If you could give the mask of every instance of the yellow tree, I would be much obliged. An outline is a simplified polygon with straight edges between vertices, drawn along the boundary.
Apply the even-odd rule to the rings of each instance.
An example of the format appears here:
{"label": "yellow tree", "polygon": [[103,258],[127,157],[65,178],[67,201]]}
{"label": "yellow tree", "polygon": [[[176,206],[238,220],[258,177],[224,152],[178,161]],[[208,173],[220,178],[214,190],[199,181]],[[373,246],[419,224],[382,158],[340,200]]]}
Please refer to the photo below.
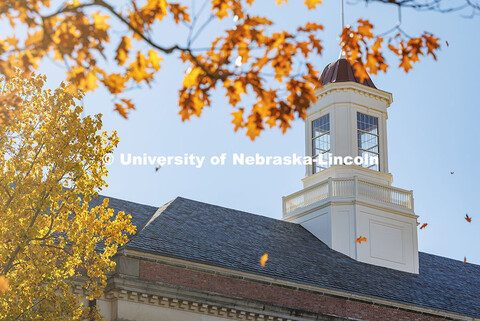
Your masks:
{"label": "yellow tree", "polygon": [[[312,56],[321,55],[323,48],[319,36],[324,26],[318,21],[303,21],[300,14],[298,27],[292,30],[278,29],[270,17],[255,11],[256,0],[199,0],[175,2],[168,0],[79,0],[61,1],[39,0],[5,0],[0,3],[0,21],[9,22],[13,32],[0,39],[0,73],[9,76],[16,66],[26,70],[34,70],[47,55],[67,65],[67,78],[78,89],[90,92],[103,85],[115,99],[115,108],[124,118],[136,104],[124,94],[126,89],[140,84],[149,84],[160,70],[163,57],[174,54],[185,63],[185,77],[179,93],[179,113],[183,120],[200,115],[205,107],[211,106],[211,96],[214,91],[223,88],[233,109],[232,116],[235,130],[245,128],[248,136],[253,140],[267,127],[279,127],[285,132],[294,118],[305,118],[305,109],[316,99],[313,89],[320,86],[318,70],[310,63]],[[343,28],[340,44],[347,58],[354,65],[358,78],[364,78],[367,72],[387,71],[386,51],[398,61],[393,63],[407,71],[423,56],[435,57],[439,39],[427,32],[417,36],[410,36],[398,25],[388,32],[389,38],[373,34],[373,25],[367,20],[359,20],[356,26]],[[415,9],[445,11],[471,8],[475,14],[480,11],[479,5],[467,0],[455,7],[447,0],[364,0]],[[185,38],[173,44],[165,43],[165,35],[174,24],[185,26]],[[199,35],[211,24],[218,26],[216,37],[206,44],[198,44]],[[320,6],[322,0],[302,0],[305,10],[313,10]],[[270,0],[272,5],[284,5],[288,0]],[[253,102],[244,102],[247,95]]]}
{"label": "yellow tree", "polygon": [[[100,132],[102,124],[100,115],[81,118],[82,108],[75,105],[76,99],[82,98],[80,94],[72,94],[72,90],[63,84],[56,90],[43,90],[45,78],[41,76],[28,76],[17,71],[7,80],[2,80],[1,91],[5,97],[14,92],[18,108],[9,121],[0,124],[0,244],[0,319],[15,320],[72,320],[81,319],[92,312],[82,304],[82,299],[99,297],[106,281],[106,273],[112,270],[114,263],[111,259],[118,247],[127,242],[127,237],[135,232],[135,227],[130,224],[130,216],[122,212],[114,213],[108,206],[108,202],[90,209],[87,202],[98,194],[105,183],[107,171],[102,160],[105,154],[112,152],[118,141],[115,133]],[[85,291],[82,298],[71,291],[74,283],[81,284]]]}

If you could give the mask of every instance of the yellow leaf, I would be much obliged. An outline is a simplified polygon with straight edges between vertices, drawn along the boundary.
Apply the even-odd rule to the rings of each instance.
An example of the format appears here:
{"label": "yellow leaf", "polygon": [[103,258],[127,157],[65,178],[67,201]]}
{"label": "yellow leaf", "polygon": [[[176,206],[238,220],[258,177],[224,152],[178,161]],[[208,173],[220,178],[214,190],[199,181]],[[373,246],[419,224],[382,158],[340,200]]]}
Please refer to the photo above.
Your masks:
{"label": "yellow leaf", "polygon": [[152,68],[153,68],[158,71],[160,67],[160,63],[162,60],[163,59],[159,56],[158,56],[157,52],[153,50],[149,50],[148,55],[148,59]]}
{"label": "yellow leaf", "polygon": [[147,0],[146,5],[142,7],[142,15],[145,16],[151,16],[159,20],[163,19],[167,13],[167,4],[166,0]]}
{"label": "yellow leaf", "polygon": [[132,47],[131,43],[131,39],[129,37],[123,36],[121,41],[117,49],[117,54],[115,58],[117,61],[119,65],[123,65],[128,57],[128,53],[129,51]]}
{"label": "yellow leaf", "polygon": [[183,86],[186,88],[190,88],[194,86],[197,82],[197,80],[199,76],[202,72],[201,68],[197,67],[195,67],[186,75],[183,82]]}
{"label": "yellow leaf", "polygon": [[268,260],[268,254],[266,253],[262,255],[260,259],[260,263],[262,267],[265,267],[265,265]]}
{"label": "yellow leaf", "polygon": [[92,18],[93,16],[95,28],[106,31],[111,26],[105,22],[105,21],[110,17],[101,15],[98,13],[92,13]]}
{"label": "yellow leaf", "polygon": [[4,294],[8,290],[9,286],[9,281],[4,275],[0,275],[0,292]]}
{"label": "yellow leaf", "polygon": [[136,60],[129,65],[128,76],[132,78],[138,83],[142,81],[146,81],[148,84],[152,77],[153,77],[153,73],[149,72],[147,72],[147,59],[146,59],[144,54],[139,51],[137,54]]}
{"label": "yellow leaf", "polygon": [[249,120],[247,124],[247,130],[246,134],[252,141],[256,140],[254,139],[259,136],[261,132],[264,128],[263,128],[260,123],[260,127],[257,121],[251,121],[251,117],[249,117]]}
{"label": "yellow leaf", "polygon": [[215,16],[216,16],[220,19],[222,19],[228,16],[228,9],[231,9],[231,5],[225,1],[223,0],[212,0],[212,9],[214,12]]}
{"label": "yellow leaf", "polygon": [[243,121],[243,113],[244,109],[242,108],[235,112],[233,112],[230,114],[234,117],[232,121],[232,122],[235,126],[234,130],[236,131],[240,128],[242,127]]}
{"label": "yellow leaf", "polygon": [[117,94],[122,92],[126,87],[125,83],[127,79],[123,76],[119,74],[114,73],[104,77],[103,81],[104,85],[108,87],[109,91],[114,94]]}
{"label": "yellow leaf", "polygon": [[235,80],[232,86],[232,83],[228,78],[226,82],[225,80],[224,86],[227,90],[227,94],[225,95],[229,97],[229,103],[234,106],[239,102],[241,101],[241,96],[239,96],[243,93],[245,93],[245,89],[243,83],[239,80]]}

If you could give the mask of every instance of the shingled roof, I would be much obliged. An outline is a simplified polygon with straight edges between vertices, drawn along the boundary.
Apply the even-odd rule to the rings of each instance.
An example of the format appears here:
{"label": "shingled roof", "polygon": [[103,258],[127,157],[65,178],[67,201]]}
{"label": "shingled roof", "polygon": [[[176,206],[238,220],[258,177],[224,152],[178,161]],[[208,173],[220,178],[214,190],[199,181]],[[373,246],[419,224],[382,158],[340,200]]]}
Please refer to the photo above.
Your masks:
{"label": "shingled roof", "polygon": [[[124,211],[132,215],[134,223],[138,226],[138,232],[125,247],[134,250],[275,278],[377,298],[473,317],[480,317],[480,266],[425,253],[419,252],[420,273],[418,275],[358,262],[342,254],[331,249],[300,225],[240,211],[178,197],[159,208],[148,206],[111,198],[109,206],[117,211]],[[264,253],[270,254],[267,264],[263,269],[258,262],[258,258]],[[100,196],[90,204],[95,205],[101,203],[104,197]]]}

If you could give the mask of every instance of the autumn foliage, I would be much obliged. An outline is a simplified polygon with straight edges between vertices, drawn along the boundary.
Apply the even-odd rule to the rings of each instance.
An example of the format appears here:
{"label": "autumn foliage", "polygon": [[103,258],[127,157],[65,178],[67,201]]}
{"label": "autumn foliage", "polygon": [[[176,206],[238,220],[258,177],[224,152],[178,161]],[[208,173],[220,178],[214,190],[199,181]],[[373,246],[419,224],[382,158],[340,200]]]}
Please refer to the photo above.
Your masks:
{"label": "autumn foliage", "polygon": [[373,25],[367,20],[359,19],[357,29],[349,26],[343,29],[341,37],[343,52],[354,68],[356,76],[362,81],[368,77],[368,73],[372,74],[376,74],[380,71],[386,72],[389,66],[386,62],[385,54],[382,50],[387,42],[387,48],[399,59],[399,63],[398,67],[407,72],[413,67],[412,64],[418,62],[421,56],[431,55],[436,60],[436,56],[435,52],[440,46],[438,43],[439,39],[428,33],[425,33],[419,37],[409,37],[401,32],[397,33],[387,41],[382,37],[373,35]]}
{"label": "autumn foliage", "polygon": [[[318,66],[311,65],[312,57],[321,55],[323,48],[319,35],[323,28],[322,23],[299,21],[295,30],[279,30],[268,16],[257,14],[252,10],[255,0],[210,0],[194,1],[191,6],[165,0],[138,1],[134,0],[116,1],[93,0],[60,2],[41,0],[14,1],[8,0],[0,3],[0,19],[9,22],[13,30],[27,30],[23,35],[17,34],[0,38],[0,73],[10,77],[17,66],[27,71],[35,70],[47,55],[67,66],[66,79],[73,84],[72,90],[93,91],[102,86],[110,92],[114,99],[114,109],[126,119],[136,103],[126,95],[126,90],[139,85],[149,85],[160,71],[163,57],[174,54],[186,64],[185,76],[179,94],[180,113],[182,120],[201,115],[204,108],[212,106],[212,93],[223,88],[231,106],[234,129],[245,129],[248,136],[253,140],[266,128],[279,127],[284,133],[295,118],[305,118],[305,110],[316,98],[315,89],[320,87]],[[359,20],[357,27],[346,27],[341,34],[341,46],[347,58],[354,65],[358,78],[364,78],[369,73],[387,70],[385,50],[391,51],[399,60],[399,66],[407,72],[423,55],[435,56],[435,51],[439,48],[438,38],[426,33],[418,37],[409,37],[400,33],[388,40],[373,35],[373,26],[368,20]],[[188,36],[173,45],[165,45],[159,40],[166,31],[159,23],[169,23],[185,26]],[[198,46],[198,37],[206,26],[217,23],[221,27],[216,38],[206,46]],[[320,8],[321,0],[304,0],[305,11]],[[284,5],[288,0],[269,0],[274,5]],[[227,19],[234,22],[226,28],[224,23]],[[113,26],[123,29],[120,33]]]}
{"label": "autumn foliage", "polygon": [[[135,227],[130,224],[130,216],[122,212],[114,214],[107,201],[98,206],[90,208],[87,202],[96,196],[105,183],[107,171],[102,159],[105,154],[112,152],[118,141],[115,133],[109,134],[100,132],[102,124],[100,115],[81,117],[82,108],[75,104],[81,95],[73,95],[74,90],[64,85],[54,91],[43,89],[45,78],[13,72],[8,81],[2,80],[2,93],[7,96],[14,92],[19,107],[9,122],[0,124],[0,246],[0,320],[78,320],[90,313],[83,302],[88,298],[99,297],[106,283],[106,273],[112,270],[115,264],[112,259],[118,247],[127,242],[127,237],[135,232]],[[84,289],[76,294],[71,289],[76,283]]]}

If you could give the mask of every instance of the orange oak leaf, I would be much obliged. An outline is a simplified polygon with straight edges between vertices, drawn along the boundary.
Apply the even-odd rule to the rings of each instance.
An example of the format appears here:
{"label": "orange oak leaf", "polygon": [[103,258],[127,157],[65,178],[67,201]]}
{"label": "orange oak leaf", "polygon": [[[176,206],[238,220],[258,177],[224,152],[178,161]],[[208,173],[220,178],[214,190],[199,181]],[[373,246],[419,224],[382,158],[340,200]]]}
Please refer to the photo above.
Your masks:
{"label": "orange oak leaf", "polygon": [[368,20],[360,19],[358,21],[359,24],[358,29],[357,28],[359,34],[369,39],[373,37],[373,32],[372,34],[371,30],[373,27],[373,26]]}
{"label": "orange oak leaf", "polygon": [[304,4],[309,8],[307,9],[315,9],[317,5],[322,3],[322,0],[305,0]]}
{"label": "orange oak leaf", "polygon": [[244,109],[242,108],[241,107],[238,111],[234,112],[233,112],[230,114],[234,117],[232,121],[232,122],[235,126],[234,130],[237,131],[242,126],[243,122],[243,113]]}
{"label": "orange oak leaf", "polygon": [[222,19],[227,16],[228,16],[228,9],[231,9],[231,4],[226,1],[218,0],[212,0],[211,7],[212,5],[212,11],[214,11],[215,16],[216,16],[220,19]]}
{"label": "orange oak leaf", "polygon": [[360,236],[360,238],[359,236],[356,240],[357,243],[361,244],[363,242],[367,242],[367,238],[365,237]]}
{"label": "orange oak leaf", "polygon": [[[219,32],[201,51],[193,45],[203,26],[183,41],[179,40],[176,45],[167,45],[156,27],[157,23],[166,19],[175,24],[185,23],[193,28],[199,11],[187,6],[185,1],[158,0],[128,1],[131,5],[120,10],[104,1],[91,1],[86,5],[81,1],[67,1],[65,9],[54,11],[54,1],[42,0],[43,5],[53,14],[44,17],[35,5],[26,9],[22,1],[13,1],[7,12],[0,11],[10,22],[26,32],[26,36],[7,35],[0,38],[0,74],[9,75],[16,66],[29,72],[39,68],[39,63],[52,52],[53,59],[68,65],[67,79],[76,90],[95,91],[102,84],[117,103],[118,96],[137,84],[150,84],[162,68],[162,58],[174,54],[190,67],[183,80],[183,87],[179,92],[178,104],[182,121],[188,120],[192,116],[200,117],[204,108],[212,106],[212,98],[219,87],[228,90],[229,105],[237,111],[239,102],[243,103],[243,120],[237,115],[233,125],[253,140],[267,127],[279,127],[284,133],[295,119],[305,119],[308,106],[316,100],[314,89],[321,87],[318,70],[308,63],[323,52],[323,43],[318,37],[323,25],[312,22],[302,22],[296,31],[275,27],[269,16],[256,15],[249,10],[256,0],[205,0],[211,17],[204,23],[218,23],[205,29]],[[374,33],[373,24],[360,18],[355,27],[343,27],[340,44],[344,55],[355,69],[355,76],[362,82],[370,75],[389,69],[385,53],[390,49],[405,72],[426,55],[435,58],[439,47],[439,39],[427,32],[414,38],[401,33],[387,40]],[[321,0],[301,0],[300,3],[305,11],[319,7]],[[115,110],[125,117],[128,106],[120,101]],[[114,17],[124,31],[120,33],[114,31],[114,26],[109,23]],[[0,123],[12,118],[0,109]],[[233,18],[233,25],[219,21],[227,17]],[[288,0],[273,0],[271,5],[288,3]],[[244,96],[249,98],[247,102],[241,100]]]}
{"label": "orange oak leaf", "polygon": [[115,58],[117,61],[119,65],[124,65],[128,57],[129,48],[130,50],[132,47],[131,43],[131,39],[129,37],[123,36],[121,41],[116,51],[117,54],[116,54]]}
{"label": "orange oak leaf", "polygon": [[435,38],[433,35],[429,34],[425,34],[421,36],[425,41],[425,46],[427,49],[427,54],[429,54],[436,60],[437,58],[434,52],[436,50],[441,46],[438,44],[439,38]]}
{"label": "orange oak leaf", "polygon": [[472,219],[471,216],[470,218],[468,214],[466,214],[465,219],[467,222],[471,223]]}
{"label": "orange oak leaf", "polygon": [[187,12],[188,7],[184,6],[179,5],[181,4],[176,3],[173,3],[169,4],[169,11],[173,14],[176,25],[177,24],[181,21],[190,22],[191,20],[189,15]]}
{"label": "orange oak leaf", "polygon": [[122,92],[126,87],[126,84],[125,84],[128,79],[122,75],[117,73],[113,73],[105,76],[103,80],[104,85],[108,88],[110,92],[114,94],[118,94]]}
{"label": "orange oak leaf", "polygon": [[126,119],[127,119],[128,111],[130,110],[134,110],[135,108],[135,107],[131,101],[130,99],[123,99],[122,97],[121,101],[124,104],[119,103],[115,103],[115,109],[120,115]]}
{"label": "orange oak leaf", "polygon": [[268,254],[266,253],[262,255],[260,259],[260,263],[262,267],[265,267],[265,265],[268,259]]}
{"label": "orange oak leaf", "polygon": [[297,31],[302,32],[314,31],[318,30],[322,30],[324,29],[323,25],[317,23],[307,22],[305,25],[297,28]]}
{"label": "orange oak leaf", "polygon": [[425,229],[423,228],[427,227],[428,223],[423,223],[420,228],[421,229]]}

